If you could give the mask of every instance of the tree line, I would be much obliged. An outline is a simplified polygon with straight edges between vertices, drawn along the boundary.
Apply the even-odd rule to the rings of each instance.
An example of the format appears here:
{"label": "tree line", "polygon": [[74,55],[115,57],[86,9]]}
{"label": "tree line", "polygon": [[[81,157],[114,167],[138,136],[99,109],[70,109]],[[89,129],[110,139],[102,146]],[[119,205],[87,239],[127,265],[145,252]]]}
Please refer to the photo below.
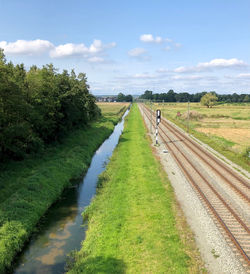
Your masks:
{"label": "tree line", "polygon": [[119,93],[117,96],[117,102],[132,102],[133,100],[133,99],[132,95],[124,95],[123,93]]}
{"label": "tree line", "polygon": [[[153,91],[147,90],[138,98],[143,99],[158,101],[171,102],[200,102],[201,98],[206,94],[209,93],[205,91],[199,93],[191,94],[187,92],[179,93],[177,93],[172,90],[170,90],[166,93],[153,93]],[[215,92],[209,92],[215,95],[218,98],[218,102],[231,103],[233,103],[250,102],[250,94],[235,94],[237,93],[229,94],[218,94]]]}
{"label": "tree line", "polygon": [[75,74],[73,70],[69,73],[66,69],[60,74],[52,64],[41,67],[33,66],[28,70],[24,69],[24,64],[15,65],[11,62],[7,62],[2,49],[0,49],[0,162],[9,159],[22,159],[28,154],[42,150],[46,144],[58,140],[69,131],[76,127],[85,125],[90,121],[96,118],[101,114],[100,110],[95,103],[95,97],[89,93],[89,87],[87,83],[87,79],[84,73]]}

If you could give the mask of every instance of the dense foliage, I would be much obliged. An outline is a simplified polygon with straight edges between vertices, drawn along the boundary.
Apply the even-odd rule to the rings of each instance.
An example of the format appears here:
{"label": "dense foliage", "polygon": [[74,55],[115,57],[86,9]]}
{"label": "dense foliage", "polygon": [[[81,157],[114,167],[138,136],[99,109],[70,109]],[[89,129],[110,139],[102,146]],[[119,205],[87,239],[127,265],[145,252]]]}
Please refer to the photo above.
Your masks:
{"label": "dense foliage", "polygon": [[123,93],[119,93],[117,97],[117,102],[132,102],[133,100],[133,99],[132,95],[124,95]]}
{"label": "dense foliage", "polygon": [[[194,102],[200,102],[201,98],[208,92],[203,92],[192,94],[187,93],[189,92],[177,93],[176,93],[172,90],[170,90],[166,93],[154,93],[153,95],[153,91],[146,90],[143,95],[142,95],[138,98],[143,99],[158,101],[171,102],[189,102],[187,101]],[[250,102],[250,94],[235,94],[237,93],[229,94],[218,94],[214,92],[212,92],[218,99],[219,102],[232,103]]]}
{"label": "dense foliage", "polygon": [[200,101],[202,105],[207,106],[209,108],[213,106],[217,102],[218,98],[215,94],[211,93],[206,93],[201,99]]}
{"label": "dense foliage", "polygon": [[29,70],[25,70],[24,65],[14,65],[11,62],[7,63],[2,50],[0,48],[0,162],[8,158],[15,159],[20,159],[24,158],[25,154],[41,150],[45,144],[57,140],[67,132],[78,125],[83,125],[101,114],[95,103],[95,97],[89,93],[89,89],[85,73],[80,73],[77,77],[74,71],[69,74],[65,69],[61,74],[50,64],[39,68],[33,65]]}

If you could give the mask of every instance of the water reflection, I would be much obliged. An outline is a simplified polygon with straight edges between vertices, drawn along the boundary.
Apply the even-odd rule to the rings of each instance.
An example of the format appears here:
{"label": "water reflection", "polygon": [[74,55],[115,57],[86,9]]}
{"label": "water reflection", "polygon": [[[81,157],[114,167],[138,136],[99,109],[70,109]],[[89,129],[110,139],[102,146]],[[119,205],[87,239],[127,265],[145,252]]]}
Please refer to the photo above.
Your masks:
{"label": "water reflection", "polygon": [[96,191],[96,185],[99,174],[103,172],[108,161],[118,143],[121,134],[123,129],[124,121],[124,117],[129,113],[126,111],[121,122],[117,124],[112,134],[100,147],[96,152],[92,159],[92,161],[84,179],[80,184],[65,191],[62,196],[61,200],[56,203],[49,211],[47,215],[40,221],[38,232],[32,236],[31,240],[18,259],[14,272],[15,273],[64,273],[65,262],[67,254],[74,250],[79,250],[85,235],[86,226],[82,226],[82,222],[83,222],[81,214],[84,209],[90,202]]}

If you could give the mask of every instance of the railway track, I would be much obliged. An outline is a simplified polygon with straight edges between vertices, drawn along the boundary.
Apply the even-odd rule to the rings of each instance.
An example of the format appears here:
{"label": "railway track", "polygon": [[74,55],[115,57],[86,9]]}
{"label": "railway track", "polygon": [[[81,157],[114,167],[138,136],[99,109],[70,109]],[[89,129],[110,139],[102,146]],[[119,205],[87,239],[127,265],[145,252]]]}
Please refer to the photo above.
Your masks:
{"label": "railway track", "polygon": [[[229,244],[239,257],[244,267],[250,272],[250,224],[249,214],[250,206],[250,183],[244,178],[239,175],[189,137],[166,120],[163,117],[159,127],[159,134],[161,139],[171,153],[180,168],[210,214]],[[144,118],[151,122],[151,111],[146,106],[141,104],[140,106],[144,114]],[[155,122],[153,118],[152,124],[155,128]]]}

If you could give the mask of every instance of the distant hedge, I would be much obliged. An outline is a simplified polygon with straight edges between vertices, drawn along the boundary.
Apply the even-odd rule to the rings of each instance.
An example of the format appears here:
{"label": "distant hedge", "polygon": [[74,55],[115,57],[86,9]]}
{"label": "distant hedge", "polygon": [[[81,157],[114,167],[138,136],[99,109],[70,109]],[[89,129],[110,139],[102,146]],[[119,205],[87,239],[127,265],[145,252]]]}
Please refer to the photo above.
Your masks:
{"label": "distant hedge", "polygon": [[[156,101],[173,102],[200,102],[201,98],[206,94],[209,93],[205,91],[197,93],[190,93],[186,92],[178,93],[174,92],[174,90],[170,90],[166,93],[153,93],[153,91],[147,90],[146,90],[143,95],[140,96],[139,99],[143,99]],[[225,103],[249,103],[250,101],[250,94],[235,94],[237,93],[229,94],[217,94],[217,93],[213,91],[209,92],[213,94],[218,98],[218,102]]]}
{"label": "distant hedge", "polygon": [[100,110],[95,103],[95,97],[89,93],[89,89],[85,73],[80,73],[77,77],[73,69],[70,74],[65,69],[61,74],[56,70],[52,64],[47,65],[40,68],[33,66],[28,70],[24,69],[24,64],[13,65],[12,62],[7,63],[3,52],[0,48],[0,162],[9,159],[23,159],[26,154],[38,151],[43,149],[44,145],[53,141],[57,140],[68,131],[77,126],[86,124],[93,119],[100,115]]}

